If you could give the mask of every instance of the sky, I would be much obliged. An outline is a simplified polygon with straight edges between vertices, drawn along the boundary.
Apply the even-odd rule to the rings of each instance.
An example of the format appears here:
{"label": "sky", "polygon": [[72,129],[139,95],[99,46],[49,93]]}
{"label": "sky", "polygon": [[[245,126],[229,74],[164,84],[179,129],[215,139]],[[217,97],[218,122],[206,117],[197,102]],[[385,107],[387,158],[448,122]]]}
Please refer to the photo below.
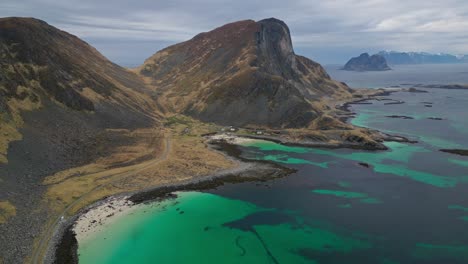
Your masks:
{"label": "sky", "polygon": [[295,52],[308,57],[323,64],[344,64],[349,58],[364,52],[374,53],[383,50],[439,52],[455,54],[468,54],[468,35],[465,31],[468,27],[468,0],[429,1],[425,0],[272,0],[265,1],[247,0],[226,1],[222,0],[114,0],[110,1],[82,0],[0,0],[0,17],[19,16],[36,17],[85,40],[114,62],[124,66],[137,66],[157,51],[172,44],[187,40],[201,32],[205,32],[230,22],[247,19],[260,20],[265,18],[274,17],[285,21],[290,28]]}

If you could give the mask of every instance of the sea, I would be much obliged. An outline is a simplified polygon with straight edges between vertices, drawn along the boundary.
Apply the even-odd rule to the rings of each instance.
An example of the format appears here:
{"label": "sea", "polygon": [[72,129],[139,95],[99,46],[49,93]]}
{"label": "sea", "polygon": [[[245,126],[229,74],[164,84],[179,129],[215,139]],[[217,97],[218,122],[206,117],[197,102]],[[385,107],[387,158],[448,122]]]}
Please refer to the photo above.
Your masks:
{"label": "sea", "polygon": [[458,64],[430,64],[408,65],[396,65],[390,66],[393,70],[376,72],[375,71],[361,72],[347,71],[341,70],[342,65],[326,65],[325,68],[331,77],[337,80],[343,81],[353,88],[385,88],[399,86],[404,87],[414,85],[427,85],[468,84],[468,63],[460,63]]}
{"label": "sea", "polygon": [[[468,157],[441,152],[440,149],[453,148],[468,149],[468,90],[423,89],[428,93],[396,92],[387,97],[405,103],[389,105],[382,101],[373,101],[369,104],[353,105],[351,110],[358,114],[350,122],[357,126],[376,129],[392,134],[408,137],[418,143],[385,142],[388,151],[372,151],[294,147],[261,140],[249,141],[240,146],[244,158],[270,161],[298,170],[288,177],[262,182],[228,184],[206,191],[177,192],[177,198],[149,203],[140,209],[117,219],[89,239],[79,242],[79,263],[310,263],[333,264],[468,264]],[[392,71],[380,72],[345,72],[332,65],[325,67],[330,75],[354,88],[372,88],[406,86],[414,84],[468,84],[468,64],[444,65],[395,65]],[[391,115],[408,117],[390,119]]]}

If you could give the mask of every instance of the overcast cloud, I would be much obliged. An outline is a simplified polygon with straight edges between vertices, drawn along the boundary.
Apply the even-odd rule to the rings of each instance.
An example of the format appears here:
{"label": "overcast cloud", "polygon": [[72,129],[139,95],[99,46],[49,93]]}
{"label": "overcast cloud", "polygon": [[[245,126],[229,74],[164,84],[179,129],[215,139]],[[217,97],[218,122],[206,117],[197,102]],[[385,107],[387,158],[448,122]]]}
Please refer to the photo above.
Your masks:
{"label": "overcast cloud", "polygon": [[116,63],[128,66],[141,64],[143,60],[165,46],[189,39],[200,32],[207,31],[229,22],[245,19],[259,20],[264,18],[275,17],[285,21],[290,28],[296,53],[307,56],[321,63],[343,63],[350,57],[362,52],[376,52],[380,50],[443,52],[455,54],[468,54],[468,35],[465,31],[468,27],[468,2],[464,0],[446,0],[433,3],[423,0],[280,0],[259,1],[251,0],[223,1],[217,0],[184,1],[139,0],[135,1],[121,0],[106,1],[84,0],[77,1],[67,0],[0,0],[0,17],[23,16],[40,18],[55,26],[78,36],[91,44]]}

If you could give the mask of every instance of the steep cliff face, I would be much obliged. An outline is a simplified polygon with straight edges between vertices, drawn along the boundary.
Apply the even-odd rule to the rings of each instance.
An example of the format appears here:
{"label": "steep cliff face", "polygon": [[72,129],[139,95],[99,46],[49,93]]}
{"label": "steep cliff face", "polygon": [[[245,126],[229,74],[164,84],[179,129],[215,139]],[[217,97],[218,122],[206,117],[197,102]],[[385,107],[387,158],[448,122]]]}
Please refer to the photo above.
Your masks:
{"label": "steep cliff face", "polygon": [[382,71],[391,70],[390,68],[387,64],[386,59],[382,56],[378,54],[375,54],[371,56],[367,53],[362,53],[359,57],[355,57],[349,60],[343,68],[343,70],[352,71]]}
{"label": "steep cliff face", "polygon": [[272,18],[257,22],[248,20],[228,24],[209,32],[200,34],[190,40],[167,48],[157,53],[150,58],[137,70],[152,86],[159,98],[159,103],[165,111],[188,114],[205,121],[234,125],[254,125],[274,127],[302,127],[307,126],[320,115],[320,110],[312,104],[325,97],[338,97],[349,96],[349,89],[346,85],[333,81],[320,65],[306,58],[295,54],[293,48],[288,27],[284,22]]}

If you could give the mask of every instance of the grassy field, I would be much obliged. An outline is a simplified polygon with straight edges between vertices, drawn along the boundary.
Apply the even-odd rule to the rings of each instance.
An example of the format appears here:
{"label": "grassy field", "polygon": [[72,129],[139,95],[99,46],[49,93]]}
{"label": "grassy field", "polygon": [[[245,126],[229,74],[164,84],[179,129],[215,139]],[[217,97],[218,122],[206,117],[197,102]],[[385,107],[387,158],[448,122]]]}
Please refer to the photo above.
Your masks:
{"label": "grassy field", "polygon": [[0,201],[0,224],[6,223],[8,220],[10,218],[16,215],[16,210],[15,206],[8,201]]}
{"label": "grassy field", "polygon": [[[20,114],[23,111],[29,111],[40,108],[41,104],[40,100],[33,100],[29,95],[34,93],[30,90],[38,87],[38,83],[34,81],[29,82],[30,88],[27,88],[22,86],[18,86],[16,90],[16,94],[25,94],[29,96],[24,97],[26,98],[20,99],[14,98],[7,101],[8,109],[9,111],[0,113],[0,163],[6,163],[8,162],[7,158],[8,144],[13,141],[22,139],[22,137],[18,130],[23,124],[23,120]],[[4,90],[4,86],[0,86],[0,90]]]}
{"label": "grassy field", "polygon": [[[127,131],[123,130],[119,132],[127,135],[126,136],[134,139],[134,143],[128,146],[123,146],[116,149],[113,154],[107,157],[98,159],[93,163],[59,172],[46,178],[42,184],[49,186],[44,198],[47,205],[53,212],[60,212],[76,200],[82,198],[83,205],[87,205],[87,198],[83,200],[82,195],[104,197],[113,193],[105,190],[109,188],[102,188],[102,190],[94,190],[96,187],[105,185],[111,183],[126,173],[130,173],[140,167],[144,166],[157,158],[159,153],[165,148],[163,140],[165,137],[164,132],[159,129],[142,129],[135,131]],[[77,211],[74,210],[69,212],[71,215]],[[100,195],[92,194],[93,190]]]}
{"label": "grassy field", "polygon": [[[49,208],[54,212],[59,212],[80,198],[79,203],[75,203],[68,213],[73,214],[87,205],[104,197],[118,193],[138,190],[167,183],[171,183],[209,174],[222,169],[233,167],[233,162],[227,159],[221,154],[210,150],[204,142],[202,134],[215,131],[219,128],[213,125],[201,123],[185,116],[176,116],[168,118],[164,129],[128,132],[137,142],[132,145],[119,148],[112,156],[101,159],[94,163],[60,172],[45,179],[43,184],[49,186],[48,190],[44,198]],[[164,151],[168,151],[162,159],[161,155]]]}

